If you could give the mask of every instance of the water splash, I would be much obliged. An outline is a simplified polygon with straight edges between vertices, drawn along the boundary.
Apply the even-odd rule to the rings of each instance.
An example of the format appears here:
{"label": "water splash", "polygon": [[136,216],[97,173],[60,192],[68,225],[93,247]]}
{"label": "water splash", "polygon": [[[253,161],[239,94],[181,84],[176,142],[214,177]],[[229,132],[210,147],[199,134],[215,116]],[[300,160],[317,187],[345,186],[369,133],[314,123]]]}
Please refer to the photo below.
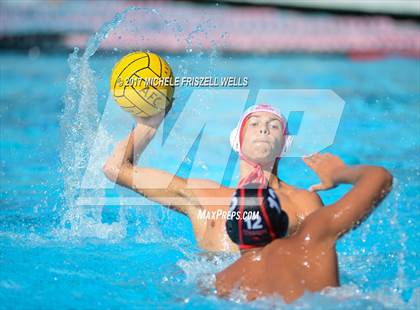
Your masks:
{"label": "water splash", "polygon": [[408,286],[407,281],[405,274],[404,267],[406,266],[406,262],[405,257],[408,252],[407,247],[407,236],[401,226],[400,221],[398,218],[398,211],[399,207],[402,203],[401,198],[402,187],[400,181],[396,178],[394,178],[393,183],[393,192],[391,198],[393,198],[393,202],[392,205],[393,209],[393,213],[392,217],[390,221],[392,225],[396,228],[397,234],[399,238],[401,248],[398,254],[397,275],[395,280],[393,284],[393,291],[397,293],[402,296],[404,295],[404,290],[406,290]]}
{"label": "water splash", "polygon": [[[60,237],[73,238],[92,237],[110,240],[118,240],[126,236],[126,224],[120,212],[120,223],[105,224],[101,222],[102,206],[96,206],[88,209],[84,206],[77,205],[76,201],[79,196],[88,196],[103,197],[105,193],[102,189],[89,190],[81,189],[82,179],[89,160],[90,149],[93,144],[99,122],[101,116],[98,110],[98,92],[96,88],[95,73],[90,65],[89,60],[97,51],[102,41],[106,39],[111,31],[115,30],[124,19],[129,12],[140,10],[152,11],[152,13],[157,14],[156,10],[137,7],[130,7],[115,15],[111,21],[106,23],[88,40],[86,49],[83,54],[79,56],[79,49],[76,47],[69,57],[68,62],[70,70],[67,80],[67,87],[64,99],[65,107],[60,122],[62,144],[60,148],[61,171],[64,181],[63,201],[67,209],[62,217],[61,226],[56,232]],[[110,141],[109,137],[102,137],[104,141]]]}
{"label": "water splash", "polygon": [[[67,87],[64,99],[65,106],[60,121],[62,143],[60,149],[61,171],[64,181],[64,192],[62,196],[65,207],[60,226],[54,233],[61,238],[69,239],[96,238],[113,241],[121,240],[127,236],[127,223],[124,219],[125,211],[120,207],[119,221],[111,224],[102,223],[102,206],[89,206],[77,204],[78,197],[105,197],[105,192],[101,189],[83,189],[81,185],[83,177],[89,162],[90,150],[95,138],[101,116],[98,110],[98,94],[95,71],[91,67],[90,61],[100,47],[102,42],[126,20],[128,12],[141,11],[152,14],[161,19],[163,24],[174,33],[175,37],[179,38],[183,27],[179,25],[176,19],[169,20],[160,14],[159,10],[141,7],[129,7],[123,11],[115,15],[113,19],[105,24],[90,37],[83,53],[76,47],[69,57],[68,62],[70,70],[67,80]],[[186,36],[187,50],[194,47],[194,35],[202,33],[206,34],[206,28],[211,27],[211,23],[208,19],[204,25],[198,25]],[[191,65],[187,60],[181,58],[178,70],[182,75],[192,75]],[[99,138],[104,149],[113,144],[111,136],[105,134]],[[161,234],[157,234],[158,228],[152,220],[150,233],[156,234],[155,242],[164,239]],[[213,42],[211,54],[209,60],[211,64],[216,55],[217,43]],[[196,65],[202,59],[203,53],[194,54]],[[102,173],[94,173],[92,177],[99,180],[104,177]],[[180,94],[177,102],[182,102],[184,97]],[[200,48],[200,42],[196,43],[199,52]],[[142,237],[136,242],[143,242]],[[185,94],[185,99],[189,96]]]}

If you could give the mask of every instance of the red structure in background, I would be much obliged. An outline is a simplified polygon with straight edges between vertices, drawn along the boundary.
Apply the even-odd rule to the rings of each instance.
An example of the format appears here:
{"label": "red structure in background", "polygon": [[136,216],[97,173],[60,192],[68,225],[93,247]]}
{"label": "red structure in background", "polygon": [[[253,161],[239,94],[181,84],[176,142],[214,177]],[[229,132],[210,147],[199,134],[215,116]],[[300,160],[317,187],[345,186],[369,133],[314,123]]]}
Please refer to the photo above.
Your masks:
{"label": "red structure in background", "polygon": [[126,20],[101,43],[101,49],[112,49],[116,48],[124,50],[145,49],[173,52],[185,52],[217,49],[222,52],[245,53],[336,53],[347,54],[356,59],[368,59],[393,54],[416,57],[420,57],[420,26],[414,21],[398,20],[385,16],[363,16],[337,15],[301,12],[264,7],[201,5],[182,2],[116,1],[90,1],[82,4],[78,2],[41,2],[42,5],[1,5],[0,16],[0,37],[60,34],[60,44],[68,48],[85,46],[89,37],[116,14],[130,6],[140,6],[156,9],[160,16],[142,11],[129,12]]}

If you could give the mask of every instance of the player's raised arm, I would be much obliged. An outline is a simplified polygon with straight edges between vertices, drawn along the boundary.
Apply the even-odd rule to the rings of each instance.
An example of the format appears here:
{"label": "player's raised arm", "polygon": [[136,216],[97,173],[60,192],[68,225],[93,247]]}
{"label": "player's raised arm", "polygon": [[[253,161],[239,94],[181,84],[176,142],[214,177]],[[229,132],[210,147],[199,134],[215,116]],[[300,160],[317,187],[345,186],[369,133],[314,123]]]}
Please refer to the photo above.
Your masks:
{"label": "player's raised arm", "polygon": [[392,185],[392,176],[386,169],[376,166],[347,166],[338,157],[331,154],[318,154],[304,159],[305,163],[320,176],[321,183],[312,187],[313,190],[325,190],[336,186],[339,184],[353,184],[353,188],[338,201],[335,203],[311,214],[307,219],[302,227],[303,233],[310,233],[319,238],[328,239],[334,241],[338,238],[345,232],[352,228],[371,212],[376,205],[389,193]]}
{"label": "player's raised arm", "polygon": [[190,207],[199,205],[194,196],[192,191],[186,190],[187,180],[161,170],[144,167],[139,167],[134,165],[137,159],[142,153],[154,136],[164,116],[164,111],[154,116],[146,118],[138,118],[137,124],[127,138],[120,142],[118,144],[111,155],[107,160],[103,167],[103,171],[110,180],[139,193],[149,199],[188,215]]}

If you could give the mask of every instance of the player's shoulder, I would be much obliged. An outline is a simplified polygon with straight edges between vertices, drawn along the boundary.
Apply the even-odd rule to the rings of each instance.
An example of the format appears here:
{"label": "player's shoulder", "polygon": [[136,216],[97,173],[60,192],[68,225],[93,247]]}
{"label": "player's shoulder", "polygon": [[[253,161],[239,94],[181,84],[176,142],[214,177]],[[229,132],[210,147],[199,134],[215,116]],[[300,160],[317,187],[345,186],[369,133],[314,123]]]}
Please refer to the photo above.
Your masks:
{"label": "player's shoulder", "polygon": [[220,297],[227,297],[231,292],[234,286],[234,283],[237,279],[237,271],[238,267],[241,263],[241,258],[223,270],[215,274],[215,283],[217,295]]}
{"label": "player's shoulder", "polygon": [[301,200],[304,201],[317,204],[319,203],[322,204],[322,201],[319,195],[315,192],[303,189],[296,189],[296,198]]}
{"label": "player's shoulder", "polygon": [[282,185],[286,187],[287,189],[288,196],[294,200],[300,200],[300,201],[317,203],[322,202],[318,194],[315,192],[300,188],[287,184],[283,182]]}
{"label": "player's shoulder", "polygon": [[217,293],[220,297],[224,297],[229,295],[231,291],[235,288],[244,277],[244,271],[250,271],[251,268],[255,268],[250,260],[250,256],[242,255],[240,258],[220,272],[216,273],[216,287]]}
{"label": "player's shoulder", "polygon": [[323,203],[319,195],[315,192],[291,186],[289,193],[291,193],[289,195],[293,201],[295,205],[301,206],[306,210],[311,211],[308,213],[310,213],[323,206]]}

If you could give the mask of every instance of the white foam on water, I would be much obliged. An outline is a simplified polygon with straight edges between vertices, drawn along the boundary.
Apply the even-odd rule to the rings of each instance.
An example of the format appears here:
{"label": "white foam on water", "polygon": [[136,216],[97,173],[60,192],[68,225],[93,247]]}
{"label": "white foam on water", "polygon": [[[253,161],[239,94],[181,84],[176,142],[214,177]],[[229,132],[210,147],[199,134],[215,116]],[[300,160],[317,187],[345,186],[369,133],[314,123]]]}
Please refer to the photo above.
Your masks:
{"label": "white foam on water", "polygon": [[[101,222],[102,207],[89,208],[88,214],[85,208],[76,204],[77,198],[85,195],[86,191],[80,188],[84,172],[88,164],[90,149],[93,144],[100,118],[98,110],[98,104],[95,74],[90,65],[89,60],[99,48],[101,42],[107,37],[109,33],[117,27],[132,8],[129,8],[115,16],[113,20],[103,25],[100,30],[91,37],[83,54],[79,57],[79,49],[75,48],[68,60],[70,71],[67,81],[67,89],[64,97],[65,107],[60,121],[62,145],[60,149],[61,171],[64,181],[64,189],[63,198],[66,208],[62,218],[61,225],[54,233],[58,237],[66,239],[92,237],[110,240],[120,239],[126,235],[125,228],[120,223],[105,224]],[[89,192],[89,196],[93,194],[98,197],[104,196],[104,191],[96,189]]]}
{"label": "white foam on water", "polygon": [[157,243],[163,243],[166,241],[164,236],[162,232],[158,226],[154,225],[150,225],[148,226],[143,228],[139,228],[139,229],[135,238],[135,242],[140,244]]}

